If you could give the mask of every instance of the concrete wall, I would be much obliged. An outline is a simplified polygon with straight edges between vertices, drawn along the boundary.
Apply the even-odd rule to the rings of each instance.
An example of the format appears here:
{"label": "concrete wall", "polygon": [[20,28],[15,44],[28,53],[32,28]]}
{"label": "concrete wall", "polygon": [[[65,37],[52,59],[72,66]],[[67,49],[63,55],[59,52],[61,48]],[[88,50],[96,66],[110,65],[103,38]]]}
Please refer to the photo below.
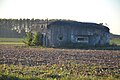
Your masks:
{"label": "concrete wall", "polygon": [[71,42],[70,38],[70,34],[71,30],[70,32],[70,27],[66,26],[59,26],[55,25],[51,27],[50,27],[48,31],[48,34],[49,46],[55,47],[58,46],[63,46]]}
{"label": "concrete wall", "polygon": [[[87,28],[78,26],[74,26],[64,25],[65,26],[61,25],[51,25],[48,30],[47,34],[48,40],[48,46],[56,47],[63,46],[68,46],[73,45],[75,46],[76,44],[79,45],[83,44],[88,45],[104,45],[108,43],[109,43],[109,32],[106,32],[102,30],[98,29],[92,29],[92,26],[91,28]],[[84,37],[88,37],[88,42],[86,43],[78,42],[77,43],[76,38],[80,36]]]}

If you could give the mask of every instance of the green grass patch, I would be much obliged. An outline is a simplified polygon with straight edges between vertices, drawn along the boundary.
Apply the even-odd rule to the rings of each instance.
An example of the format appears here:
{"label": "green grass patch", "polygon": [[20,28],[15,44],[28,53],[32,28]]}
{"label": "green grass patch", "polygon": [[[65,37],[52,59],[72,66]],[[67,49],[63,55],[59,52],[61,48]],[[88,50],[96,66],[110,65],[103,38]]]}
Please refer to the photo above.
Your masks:
{"label": "green grass patch", "polygon": [[0,44],[25,44],[22,42],[0,42]]}
{"label": "green grass patch", "polygon": [[118,38],[114,38],[110,40],[110,44],[113,45],[120,45],[120,39]]}
{"label": "green grass patch", "polygon": [[71,62],[65,65],[64,64],[58,65],[57,64],[49,65],[32,66],[13,65],[0,64],[0,80],[10,80],[8,79],[12,80],[16,79],[17,80],[118,80],[120,79],[120,75],[119,68],[120,65],[116,66],[111,66],[113,67],[106,65],[83,65],[77,64],[73,62]]}
{"label": "green grass patch", "polygon": [[25,38],[0,38],[0,42],[22,42],[24,39]]}
{"label": "green grass patch", "polygon": [[0,38],[0,44],[25,44],[23,42],[24,38]]}

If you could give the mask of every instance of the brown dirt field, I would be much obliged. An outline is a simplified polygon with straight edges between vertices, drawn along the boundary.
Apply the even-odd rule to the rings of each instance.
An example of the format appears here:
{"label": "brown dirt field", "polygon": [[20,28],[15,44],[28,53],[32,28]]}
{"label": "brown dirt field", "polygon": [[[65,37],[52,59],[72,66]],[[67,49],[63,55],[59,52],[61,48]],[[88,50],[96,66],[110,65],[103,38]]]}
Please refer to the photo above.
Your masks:
{"label": "brown dirt field", "polygon": [[46,48],[29,48],[21,47],[17,47],[17,45],[0,45],[0,64],[5,64],[3,63],[7,64],[22,65],[34,66],[43,65],[62,64],[75,63],[80,64],[97,65],[103,65],[116,66],[120,66],[120,51],[108,50],[88,50],[72,49],[62,49]]}

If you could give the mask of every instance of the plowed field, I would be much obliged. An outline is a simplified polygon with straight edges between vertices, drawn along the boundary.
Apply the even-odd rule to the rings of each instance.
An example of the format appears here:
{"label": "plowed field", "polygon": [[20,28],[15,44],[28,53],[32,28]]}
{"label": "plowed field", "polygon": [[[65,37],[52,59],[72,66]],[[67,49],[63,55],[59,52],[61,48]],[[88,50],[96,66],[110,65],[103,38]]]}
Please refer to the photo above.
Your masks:
{"label": "plowed field", "polygon": [[74,63],[78,64],[99,65],[103,65],[116,66],[120,65],[120,51],[106,50],[88,50],[72,49],[61,49],[45,48],[31,48],[19,47],[15,47],[18,45],[0,45],[0,64],[7,64],[22,65],[35,66],[40,65],[44,65],[61,64],[66,64],[74,62]]}

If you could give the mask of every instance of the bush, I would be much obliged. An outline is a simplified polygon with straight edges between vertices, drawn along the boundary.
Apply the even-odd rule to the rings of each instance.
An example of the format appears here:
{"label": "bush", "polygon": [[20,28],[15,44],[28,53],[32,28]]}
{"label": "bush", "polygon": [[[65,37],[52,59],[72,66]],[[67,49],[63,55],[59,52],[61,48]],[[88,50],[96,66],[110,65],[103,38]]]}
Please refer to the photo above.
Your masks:
{"label": "bush", "polygon": [[24,41],[23,41],[27,46],[31,46],[32,44],[32,33],[31,32],[27,32],[26,35],[26,37]]}
{"label": "bush", "polygon": [[33,40],[32,41],[33,45],[38,46],[40,45],[39,35],[38,32],[35,32],[33,36]]}
{"label": "bush", "polygon": [[33,35],[31,32],[27,32],[29,33],[26,33],[26,37],[24,41],[23,42],[28,46],[37,46],[42,45],[41,38],[43,37],[37,33],[39,32],[35,32]]}

